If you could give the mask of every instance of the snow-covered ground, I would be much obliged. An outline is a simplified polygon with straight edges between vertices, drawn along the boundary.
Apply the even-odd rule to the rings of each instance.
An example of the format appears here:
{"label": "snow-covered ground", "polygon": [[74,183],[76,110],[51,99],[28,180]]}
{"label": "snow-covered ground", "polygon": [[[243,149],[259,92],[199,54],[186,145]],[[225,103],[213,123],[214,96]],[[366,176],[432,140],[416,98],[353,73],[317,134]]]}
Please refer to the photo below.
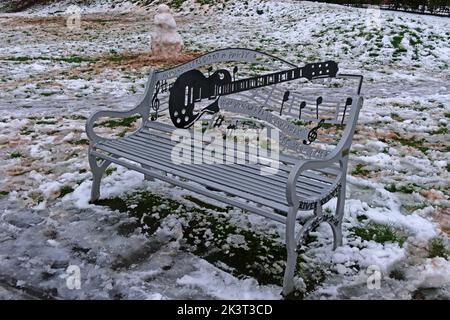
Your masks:
{"label": "snow-covered ground", "polygon": [[[32,8],[24,12],[0,15],[0,299],[14,298],[22,293],[40,298],[114,298],[128,299],[219,298],[278,299],[284,258],[282,227],[236,209],[232,209],[161,182],[144,181],[142,175],[119,167],[109,171],[102,182],[102,201],[97,205],[89,205],[90,175],[86,154],[85,118],[93,112],[102,109],[122,110],[132,107],[142,93],[149,67],[162,67],[188,59],[199,53],[225,47],[257,48],[298,63],[332,59],[339,62],[341,72],[356,72],[364,75],[363,94],[366,98],[351,151],[344,231],[344,245],[333,252],[330,247],[330,233],[325,225],[318,229],[303,255],[297,287],[303,298],[345,298],[412,299],[450,297],[450,265],[448,254],[450,226],[449,173],[450,139],[448,129],[450,118],[450,19],[393,12],[377,12],[326,4],[292,1],[229,1],[209,7],[186,1],[175,14],[188,53],[178,61],[160,61],[148,55],[154,6],[140,7],[127,2],[113,8],[105,1],[82,7],[81,30],[68,30],[63,13],[69,2],[61,1],[56,5]],[[105,134],[122,134],[136,125],[117,124],[101,128]],[[80,268],[81,289],[69,289],[74,271],[69,266]],[[381,273],[381,288],[369,289],[367,281],[378,269]]]}

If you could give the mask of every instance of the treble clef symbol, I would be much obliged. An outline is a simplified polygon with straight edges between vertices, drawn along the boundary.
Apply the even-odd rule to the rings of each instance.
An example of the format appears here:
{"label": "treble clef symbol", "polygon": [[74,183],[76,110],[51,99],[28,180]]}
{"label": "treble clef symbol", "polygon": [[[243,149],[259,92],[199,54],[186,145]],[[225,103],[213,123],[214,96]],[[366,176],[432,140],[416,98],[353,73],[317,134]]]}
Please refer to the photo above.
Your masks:
{"label": "treble clef symbol", "polygon": [[312,128],[309,132],[307,137],[308,141],[304,140],[303,139],[303,144],[309,145],[310,144],[317,139],[317,133],[318,129],[320,129],[322,125],[323,125],[325,120],[323,119],[321,119],[317,126]]}
{"label": "treble clef symbol", "polygon": [[154,111],[155,111],[153,115],[151,116],[151,120],[154,121],[158,118],[158,112],[160,104],[160,102],[157,96],[160,90],[161,86],[160,81],[158,81],[155,86],[155,92],[152,98],[152,104],[151,106]]}

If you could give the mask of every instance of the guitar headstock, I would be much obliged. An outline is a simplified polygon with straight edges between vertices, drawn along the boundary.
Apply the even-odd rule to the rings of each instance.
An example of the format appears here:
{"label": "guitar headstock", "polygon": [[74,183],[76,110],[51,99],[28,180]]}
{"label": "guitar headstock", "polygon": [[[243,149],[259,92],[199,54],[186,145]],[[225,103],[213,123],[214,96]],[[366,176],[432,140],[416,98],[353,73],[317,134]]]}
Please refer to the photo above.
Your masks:
{"label": "guitar headstock", "polygon": [[317,78],[326,77],[335,77],[337,73],[338,69],[338,66],[336,62],[332,61],[327,61],[323,62],[315,63],[310,63],[304,66],[302,72],[303,77],[307,78],[309,80]]}

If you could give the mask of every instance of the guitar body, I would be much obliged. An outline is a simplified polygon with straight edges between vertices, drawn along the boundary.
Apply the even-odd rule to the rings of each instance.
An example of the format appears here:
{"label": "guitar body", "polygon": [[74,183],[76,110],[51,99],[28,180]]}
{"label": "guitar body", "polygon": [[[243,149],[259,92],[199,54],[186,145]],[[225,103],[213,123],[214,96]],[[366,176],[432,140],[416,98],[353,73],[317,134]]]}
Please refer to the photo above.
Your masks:
{"label": "guitar body", "polygon": [[[170,89],[169,106],[169,112],[171,120],[177,128],[189,128],[203,113],[215,113],[219,111],[217,99],[218,93],[216,91],[217,86],[229,83],[232,81],[230,73],[224,69],[216,70],[211,76],[207,77],[201,72],[195,69],[187,72],[179,76]],[[195,104],[204,99],[215,99],[215,101],[204,108],[200,110],[195,110]]]}

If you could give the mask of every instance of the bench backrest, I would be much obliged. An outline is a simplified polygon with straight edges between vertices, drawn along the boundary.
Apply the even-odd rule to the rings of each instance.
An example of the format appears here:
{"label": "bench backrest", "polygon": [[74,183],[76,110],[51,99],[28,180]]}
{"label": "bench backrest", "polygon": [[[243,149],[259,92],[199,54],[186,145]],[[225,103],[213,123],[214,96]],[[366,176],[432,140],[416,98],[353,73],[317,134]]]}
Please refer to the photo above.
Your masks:
{"label": "bench backrest", "polygon": [[[295,153],[300,152],[307,156],[322,157],[326,155],[331,146],[335,146],[344,135],[351,139],[362,102],[359,96],[359,89],[355,93],[345,80],[338,77],[329,82],[320,81],[312,83],[304,79],[294,80],[244,91],[221,97],[218,101],[219,109],[227,114],[222,120],[224,126],[247,126],[252,123],[258,125],[254,120],[258,119],[265,126],[278,128],[284,139],[284,146]],[[141,104],[145,114],[144,126],[151,126],[153,121],[159,121],[172,124],[168,113],[170,92],[169,90],[179,76],[190,70],[198,70],[207,76],[218,70],[227,70],[234,80],[296,68],[294,64],[268,54],[248,49],[224,49],[208,53],[188,62],[166,70],[154,71],[150,74],[144,97]],[[217,114],[213,116],[204,115],[198,121],[207,122],[209,126],[218,124]],[[210,104],[215,100],[204,99],[206,104]]]}

